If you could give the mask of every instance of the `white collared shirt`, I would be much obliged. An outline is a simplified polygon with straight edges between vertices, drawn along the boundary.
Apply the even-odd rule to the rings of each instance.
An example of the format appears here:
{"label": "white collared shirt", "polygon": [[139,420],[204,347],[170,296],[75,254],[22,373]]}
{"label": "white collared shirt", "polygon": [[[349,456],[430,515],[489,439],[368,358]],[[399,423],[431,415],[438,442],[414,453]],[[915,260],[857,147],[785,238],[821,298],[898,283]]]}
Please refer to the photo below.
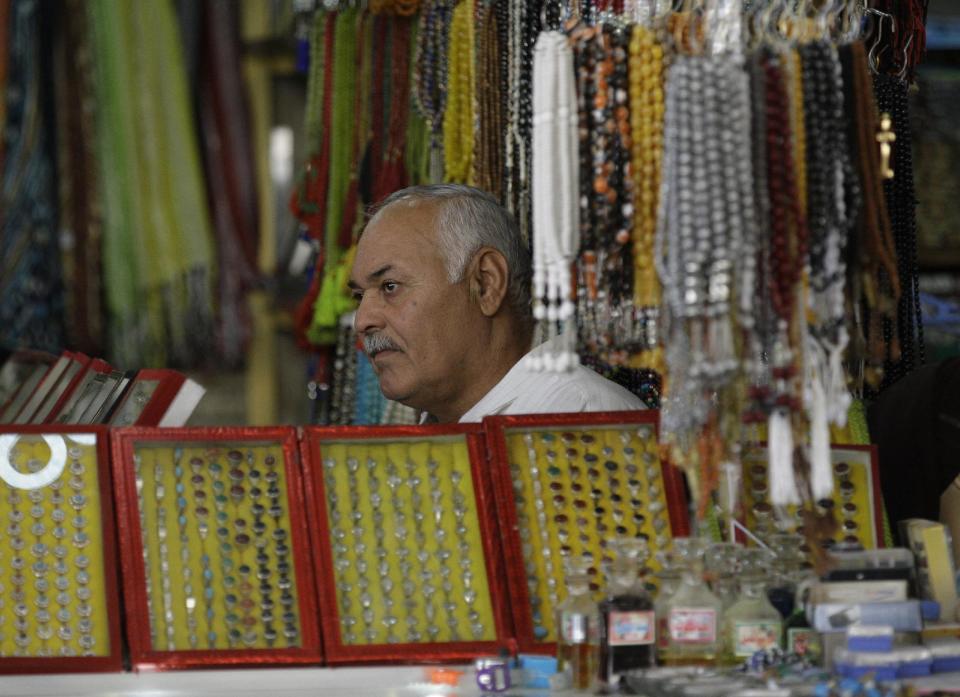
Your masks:
{"label": "white collared shirt", "polygon": [[627,389],[603,377],[587,367],[579,366],[573,370],[564,372],[532,371],[526,365],[526,358],[541,353],[558,339],[554,339],[536,347],[518,361],[502,379],[478,402],[459,419],[461,423],[480,422],[484,416],[502,414],[525,414],[612,411],[646,409],[645,403]]}

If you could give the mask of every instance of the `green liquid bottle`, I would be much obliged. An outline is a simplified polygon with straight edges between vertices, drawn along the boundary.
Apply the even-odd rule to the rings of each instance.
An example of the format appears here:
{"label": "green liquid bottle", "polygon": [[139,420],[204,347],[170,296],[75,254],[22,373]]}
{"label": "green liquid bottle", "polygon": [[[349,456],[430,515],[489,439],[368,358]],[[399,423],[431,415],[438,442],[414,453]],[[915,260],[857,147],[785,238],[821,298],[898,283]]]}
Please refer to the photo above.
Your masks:
{"label": "green liquid bottle", "polygon": [[681,579],[675,591],[658,606],[658,659],[661,664],[669,666],[698,665],[713,665],[718,657],[720,643],[719,624],[722,611],[722,603],[710,590],[703,577],[702,558],[705,547],[703,541],[697,538],[675,538],[673,545],[682,569]]}
{"label": "green liquid bottle", "polygon": [[747,549],[741,553],[740,594],[736,602],[726,610],[723,621],[724,633],[721,663],[730,665],[741,662],[759,651],[765,651],[779,647],[782,633],[782,618],[779,612],[770,602],[766,593],[766,580],[765,569],[769,569],[771,556],[765,549]]}

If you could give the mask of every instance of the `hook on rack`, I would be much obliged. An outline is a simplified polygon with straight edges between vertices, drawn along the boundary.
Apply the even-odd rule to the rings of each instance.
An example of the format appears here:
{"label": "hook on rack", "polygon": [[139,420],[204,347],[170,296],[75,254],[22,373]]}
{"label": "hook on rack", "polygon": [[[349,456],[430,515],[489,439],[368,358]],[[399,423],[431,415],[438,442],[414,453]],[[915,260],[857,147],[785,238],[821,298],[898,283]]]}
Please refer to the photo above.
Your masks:
{"label": "hook on rack", "polygon": [[905,82],[906,79],[909,61],[908,56],[910,46],[915,34],[911,34],[908,38],[903,49],[903,61],[901,66],[896,75],[897,79],[901,82]]}
{"label": "hook on rack", "polygon": [[886,48],[886,45],[881,46],[883,35],[883,19],[889,19],[891,26],[891,35],[896,32],[896,23],[895,19],[891,14],[872,8],[867,8],[867,16],[877,16],[877,34],[875,39],[868,52],[868,64],[870,68],[874,73],[878,73],[880,68],[879,60],[882,53]]}

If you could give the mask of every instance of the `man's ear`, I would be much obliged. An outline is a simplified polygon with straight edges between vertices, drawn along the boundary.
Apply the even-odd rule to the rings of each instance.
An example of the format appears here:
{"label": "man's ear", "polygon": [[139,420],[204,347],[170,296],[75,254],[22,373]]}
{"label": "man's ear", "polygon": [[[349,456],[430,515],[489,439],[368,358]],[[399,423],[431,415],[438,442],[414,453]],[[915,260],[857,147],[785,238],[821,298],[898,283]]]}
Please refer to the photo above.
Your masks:
{"label": "man's ear", "polygon": [[469,277],[471,298],[477,301],[482,313],[486,316],[490,317],[496,314],[502,306],[507,293],[509,282],[509,272],[507,262],[503,254],[497,250],[489,247],[482,247],[475,255],[471,263]]}

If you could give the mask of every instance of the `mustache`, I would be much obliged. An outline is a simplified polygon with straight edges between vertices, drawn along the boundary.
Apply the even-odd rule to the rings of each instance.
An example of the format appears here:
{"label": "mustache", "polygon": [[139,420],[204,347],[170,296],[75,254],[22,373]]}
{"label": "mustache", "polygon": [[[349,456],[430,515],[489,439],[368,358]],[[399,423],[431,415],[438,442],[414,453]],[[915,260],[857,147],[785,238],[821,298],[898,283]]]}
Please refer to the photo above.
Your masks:
{"label": "mustache", "polygon": [[400,348],[391,338],[384,334],[380,333],[369,334],[364,335],[362,339],[364,351],[371,358],[381,351],[388,350],[400,350]]}

